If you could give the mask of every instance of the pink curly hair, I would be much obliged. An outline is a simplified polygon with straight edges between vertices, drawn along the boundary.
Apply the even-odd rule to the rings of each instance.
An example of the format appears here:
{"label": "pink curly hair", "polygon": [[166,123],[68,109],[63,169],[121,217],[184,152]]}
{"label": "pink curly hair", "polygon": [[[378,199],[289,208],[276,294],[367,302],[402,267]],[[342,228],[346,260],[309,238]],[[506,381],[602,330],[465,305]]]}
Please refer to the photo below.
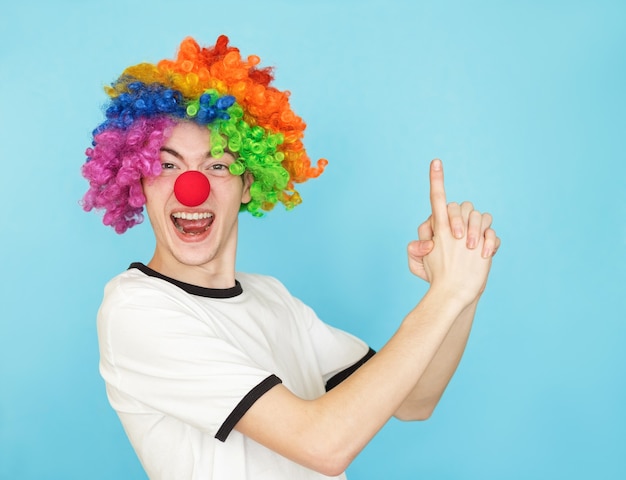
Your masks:
{"label": "pink curly hair", "polygon": [[175,124],[174,120],[168,117],[138,118],[127,129],[111,128],[96,134],[94,138],[99,148],[88,148],[86,154],[92,159],[82,166],[82,175],[89,180],[91,187],[83,199],[83,208],[88,211],[94,208],[105,210],[103,223],[114,228],[117,233],[123,233],[129,228],[143,221],[143,207],[145,200],[141,185],[141,178],[153,177],[161,173],[160,149]]}

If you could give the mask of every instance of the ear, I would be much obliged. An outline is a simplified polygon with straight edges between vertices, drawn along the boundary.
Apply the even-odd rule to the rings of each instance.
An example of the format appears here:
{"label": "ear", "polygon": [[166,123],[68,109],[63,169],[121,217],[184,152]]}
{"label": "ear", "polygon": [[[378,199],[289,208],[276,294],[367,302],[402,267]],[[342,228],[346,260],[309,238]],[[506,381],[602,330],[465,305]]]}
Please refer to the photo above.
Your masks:
{"label": "ear", "polygon": [[250,191],[250,187],[254,180],[253,176],[250,172],[246,170],[242,175],[243,185],[242,198],[241,203],[246,203],[250,202],[251,198]]}

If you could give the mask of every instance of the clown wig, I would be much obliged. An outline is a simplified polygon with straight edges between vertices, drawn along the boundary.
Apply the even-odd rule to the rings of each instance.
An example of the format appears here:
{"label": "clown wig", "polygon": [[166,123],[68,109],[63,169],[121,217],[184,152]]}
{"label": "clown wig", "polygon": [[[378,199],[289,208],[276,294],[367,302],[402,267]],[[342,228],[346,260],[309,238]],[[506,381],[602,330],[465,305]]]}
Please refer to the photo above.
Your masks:
{"label": "clown wig", "polygon": [[83,210],[104,209],[103,224],[112,226],[118,234],[143,221],[142,213],[145,200],[140,180],[153,178],[161,173],[160,149],[178,121],[193,121],[210,129],[211,155],[218,159],[226,149],[235,155],[237,161],[230,165],[230,171],[234,176],[249,171],[254,179],[250,189],[251,201],[240,208],[260,217],[280,202],[289,210],[302,201],[293,185],[320,175],[328,162],[321,158],[313,167],[302,143],[306,124],[289,108],[289,91],[280,91],[270,85],[273,79],[272,68],[258,68],[259,57],[252,55],[243,60],[237,48],[228,45],[228,37],[221,35],[212,48],[201,48],[193,38],[182,41],[176,60],[163,60],[155,64],[144,63],[128,67],[114,83],[104,89],[110,98],[105,121],[94,130],[92,146],[86,150],[87,161],[81,169],[90,186],[82,201]]}

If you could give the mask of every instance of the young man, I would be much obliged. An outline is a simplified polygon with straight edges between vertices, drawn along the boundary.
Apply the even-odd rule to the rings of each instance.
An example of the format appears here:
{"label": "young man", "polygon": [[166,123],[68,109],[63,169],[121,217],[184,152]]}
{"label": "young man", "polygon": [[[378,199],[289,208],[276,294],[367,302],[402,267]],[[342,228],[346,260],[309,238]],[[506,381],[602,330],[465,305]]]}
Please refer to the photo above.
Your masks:
{"label": "young man", "polygon": [[293,184],[321,174],[325,160],[312,167],[301,142],[304,124],[290,109],[286,94],[271,87],[271,71],[257,68],[257,56],[243,60],[222,36],[213,48],[201,49],[191,38],[183,41],[177,60],[129,67],[108,91],[112,99],[105,122],[96,129],[83,172],[91,186],[84,200],[84,209],[105,208],[104,222],[121,233],[140,221],[144,204],[156,238],[156,248],[148,265],[136,263],[108,284],[98,316],[101,368],[109,397],[149,477],[157,479],[296,479],[345,478],[343,471],[389,418],[428,419],[460,360],[499,240],[491,228],[491,216],[477,212],[469,202],[446,205],[441,161],[432,161],[430,174],[432,215],[418,228],[419,240],[408,245],[410,271],[431,283],[428,292],[402,322],[394,337],[376,354],[361,341],[320,321],[311,309],[292,296],[272,277],[235,272],[238,217],[240,209],[258,215],[280,202],[291,208],[301,202]]}

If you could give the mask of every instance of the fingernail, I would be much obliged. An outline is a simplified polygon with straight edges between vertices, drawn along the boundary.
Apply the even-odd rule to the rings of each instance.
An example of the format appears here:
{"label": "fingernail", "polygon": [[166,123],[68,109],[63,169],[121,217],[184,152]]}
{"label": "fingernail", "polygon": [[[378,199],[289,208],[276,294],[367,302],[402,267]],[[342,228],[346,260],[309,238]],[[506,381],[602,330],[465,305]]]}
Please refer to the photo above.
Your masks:
{"label": "fingernail", "polygon": [[458,239],[462,238],[463,237],[463,233],[462,229],[458,228],[457,227],[454,231],[454,236]]}
{"label": "fingernail", "polygon": [[475,238],[474,237],[470,237],[467,244],[468,246],[468,248],[475,248],[477,243]]}
{"label": "fingernail", "polygon": [[433,162],[433,169],[436,170],[441,170],[441,160],[439,159],[434,159]]}
{"label": "fingernail", "polygon": [[489,258],[492,254],[491,250],[487,247],[483,249],[482,256],[484,258]]}

